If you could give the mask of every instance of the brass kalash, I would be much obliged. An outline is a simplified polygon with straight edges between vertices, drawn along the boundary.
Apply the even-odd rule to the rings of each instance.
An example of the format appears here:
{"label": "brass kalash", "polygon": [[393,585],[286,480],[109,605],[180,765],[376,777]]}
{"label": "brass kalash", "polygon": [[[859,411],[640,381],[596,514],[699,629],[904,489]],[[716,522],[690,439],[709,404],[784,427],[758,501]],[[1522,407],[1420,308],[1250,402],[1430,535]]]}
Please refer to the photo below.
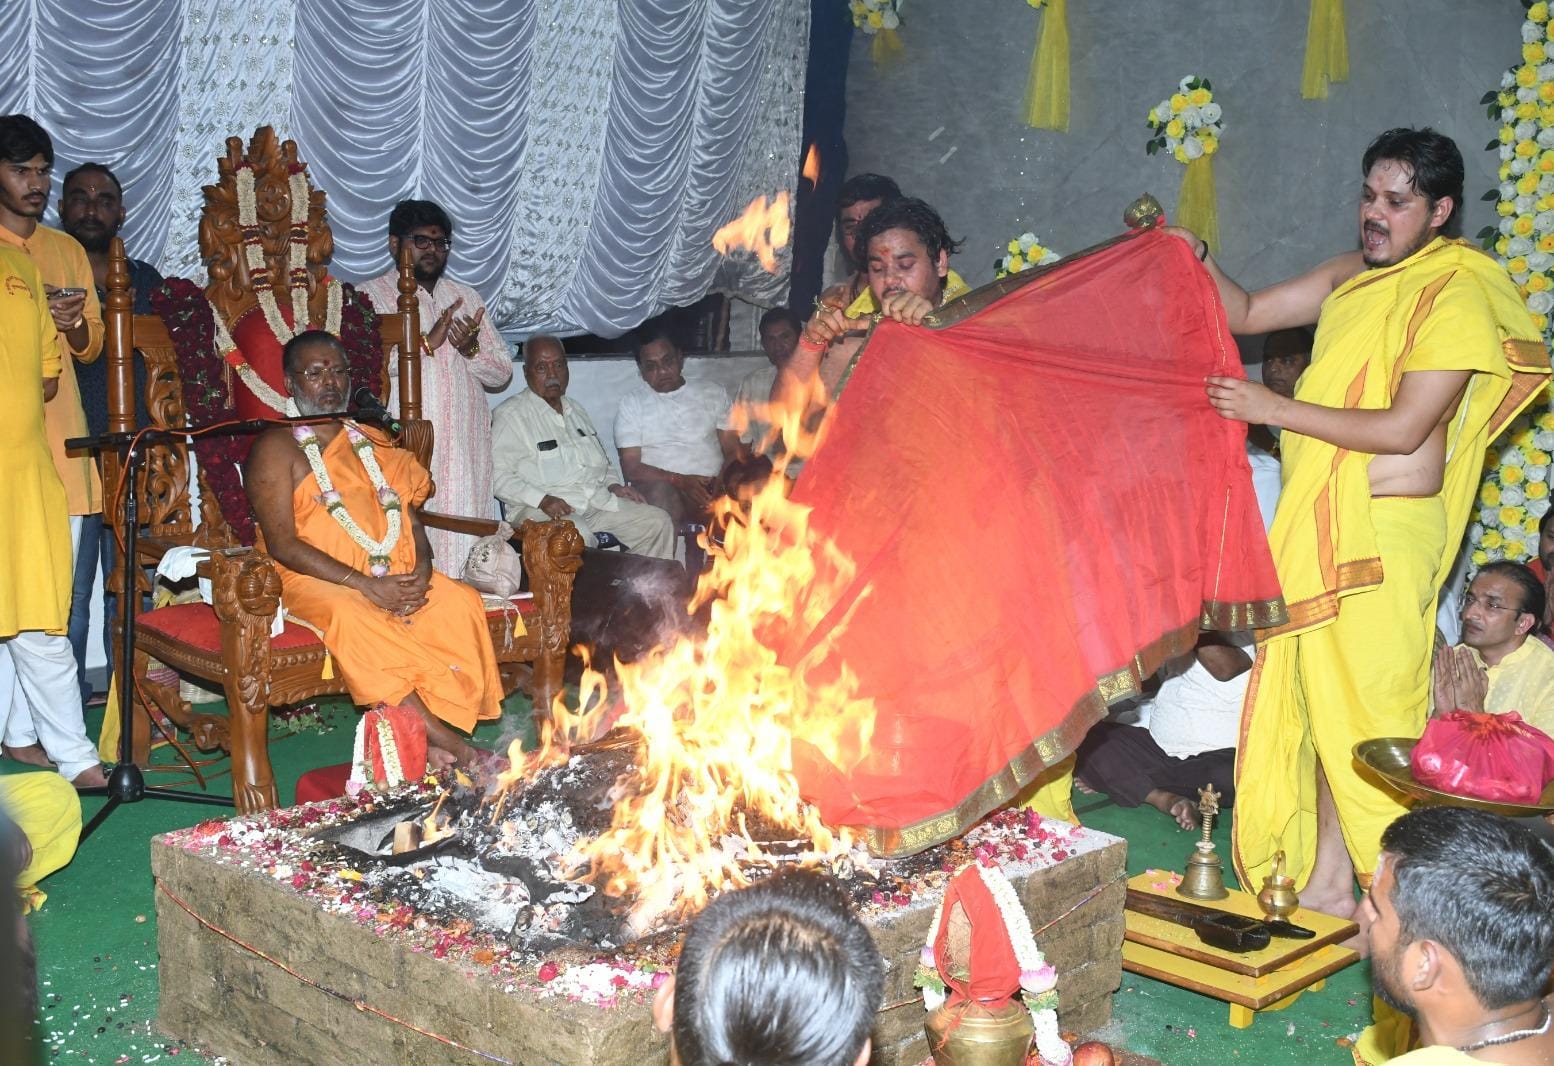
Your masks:
{"label": "brass kalash", "polygon": [[1218,900],[1227,898],[1229,894],[1224,884],[1222,862],[1212,841],[1213,823],[1219,812],[1220,793],[1213,791],[1212,783],[1199,790],[1200,801],[1198,807],[1202,824],[1201,838],[1188,858],[1182,882],[1175,888],[1178,894],[1189,898],[1203,900]]}

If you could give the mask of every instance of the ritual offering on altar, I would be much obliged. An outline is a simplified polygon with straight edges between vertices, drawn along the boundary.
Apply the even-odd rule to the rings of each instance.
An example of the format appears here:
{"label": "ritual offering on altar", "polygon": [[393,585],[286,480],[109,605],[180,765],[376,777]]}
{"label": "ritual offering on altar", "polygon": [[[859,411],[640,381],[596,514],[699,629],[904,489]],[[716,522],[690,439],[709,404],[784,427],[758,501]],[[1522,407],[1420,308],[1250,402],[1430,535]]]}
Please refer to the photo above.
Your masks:
{"label": "ritual offering on altar", "polygon": [[1503,803],[1536,804],[1554,776],[1554,739],[1527,723],[1515,711],[1498,714],[1456,710],[1430,720],[1413,750],[1409,763],[1416,783],[1454,795]]}
{"label": "ritual offering on altar", "polygon": [[1072,1061],[1072,1050],[1060,1035],[1057,1018],[1056,972],[1037,948],[1030,924],[1013,888],[998,865],[973,862],[952,876],[933,920],[914,983],[923,989],[924,1001],[930,1012],[925,1029],[936,1066],[1024,1066],[1034,1040],[1039,1062],[1047,1066],[1065,1066]]}

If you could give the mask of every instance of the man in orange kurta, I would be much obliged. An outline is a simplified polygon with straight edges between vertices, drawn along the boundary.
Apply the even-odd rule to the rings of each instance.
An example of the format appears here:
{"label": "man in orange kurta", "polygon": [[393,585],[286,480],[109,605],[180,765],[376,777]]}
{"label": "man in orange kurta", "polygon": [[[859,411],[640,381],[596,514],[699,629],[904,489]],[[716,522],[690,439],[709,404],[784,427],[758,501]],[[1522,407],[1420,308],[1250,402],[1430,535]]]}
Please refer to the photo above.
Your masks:
{"label": "man in orange kurta", "polygon": [[[260,529],[260,546],[279,563],[286,612],[318,628],[356,703],[369,706],[381,703],[416,707],[427,721],[430,758],[435,762],[467,762],[478,754],[459,733],[500,714],[501,685],[480,595],[474,589],[432,571],[433,556],[417,511],[432,489],[431,477],[408,451],[385,447],[353,425],[337,422],[304,427],[277,427],[258,437],[245,466],[245,482]],[[311,330],[289,341],[284,354],[287,388],[301,415],[343,413],[350,384],[346,355],[336,337]]]}

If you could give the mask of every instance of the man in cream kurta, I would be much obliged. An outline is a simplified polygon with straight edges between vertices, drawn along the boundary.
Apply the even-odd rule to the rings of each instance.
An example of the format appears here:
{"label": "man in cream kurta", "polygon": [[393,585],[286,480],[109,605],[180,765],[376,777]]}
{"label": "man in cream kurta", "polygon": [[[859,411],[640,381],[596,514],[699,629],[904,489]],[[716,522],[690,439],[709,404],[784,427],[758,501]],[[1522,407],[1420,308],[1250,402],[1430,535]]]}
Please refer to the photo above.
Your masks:
{"label": "man in cream kurta", "polygon": [[[390,216],[388,246],[391,262],[397,264],[402,242],[409,242],[414,254],[420,319],[425,341],[421,359],[422,415],[432,423],[436,436],[430,469],[436,490],[425,511],[484,518],[490,515],[493,497],[489,406],[485,390],[505,387],[512,375],[512,351],[487,318],[483,301],[471,287],[444,276],[453,236],[453,223],[441,207],[429,201],[409,200],[397,204]],[[428,527],[436,570],[449,576],[460,578],[474,537]],[[398,270],[396,266],[359,287],[378,312],[394,313],[398,305]],[[397,409],[397,364],[391,368],[390,409]]]}
{"label": "man in cream kurta", "polygon": [[528,388],[503,402],[492,415],[492,437],[495,489],[509,523],[565,517],[576,526],[590,545],[595,532],[612,533],[629,552],[667,559],[674,556],[674,528],[666,511],[646,503],[637,491],[615,481],[596,431],[584,408],[565,396],[568,379],[566,357],[559,339],[537,335],[524,344],[524,372]]}
{"label": "man in cream kurta", "polygon": [[1516,711],[1524,721],[1554,736],[1554,650],[1533,635],[1545,609],[1545,589],[1529,568],[1511,561],[1498,561],[1482,566],[1463,596],[1461,607],[1463,644],[1437,652],[1432,671],[1433,707],[1437,715],[1457,709],[1498,714]]}

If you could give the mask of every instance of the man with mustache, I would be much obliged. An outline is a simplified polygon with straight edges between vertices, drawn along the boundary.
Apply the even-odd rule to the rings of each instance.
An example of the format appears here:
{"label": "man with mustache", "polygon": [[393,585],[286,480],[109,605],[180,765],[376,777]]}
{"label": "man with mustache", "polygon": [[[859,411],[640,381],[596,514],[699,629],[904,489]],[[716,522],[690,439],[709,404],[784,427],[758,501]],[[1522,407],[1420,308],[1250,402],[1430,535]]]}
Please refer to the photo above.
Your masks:
{"label": "man with mustache", "polygon": [[[473,762],[480,754],[464,737],[478,721],[499,717],[502,690],[481,597],[473,588],[434,572],[428,539],[418,511],[432,489],[429,475],[408,450],[388,447],[353,424],[337,421],[303,427],[275,426],[257,438],[246,462],[244,482],[259,526],[259,547],[278,562],[286,611],[319,630],[356,703],[369,708],[381,704],[414,708],[426,723],[429,760],[435,765]],[[351,374],[339,339],[321,330],[308,330],[289,341],[284,350],[285,385],[301,416],[344,415]]]}
{"label": "man with mustache", "polygon": [[[433,424],[436,439],[431,472],[436,487],[432,510],[445,514],[483,516],[489,514],[493,494],[489,404],[485,391],[502,389],[512,377],[512,352],[487,317],[485,305],[476,290],[445,275],[455,227],[444,208],[428,200],[405,200],[396,205],[389,217],[387,246],[391,261],[389,270],[359,287],[378,312],[391,313],[397,310],[400,249],[407,244],[413,251],[420,321],[425,331],[421,362],[423,416]],[[438,571],[459,578],[475,537],[440,529],[428,531]],[[397,357],[391,369],[390,409],[397,409]]]}
{"label": "man with mustache", "polygon": [[[56,471],[64,485],[73,551],[77,549],[84,520],[102,512],[101,480],[91,454],[65,451],[64,440],[87,435],[74,365],[96,361],[102,352],[103,326],[89,262],[82,247],[68,235],[41,224],[51,187],[54,152],[50,135],[27,115],[0,116],[0,246],[18,250],[32,261],[42,279],[44,296],[57,338],[58,376],[43,408],[46,432]],[[12,639],[12,656],[0,658],[0,710],[9,709],[4,728],[4,753],[10,757],[36,766],[55,766],[79,787],[100,787],[107,784],[94,747],[86,737],[75,658],[67,635],[39,632]]]}
{"label": "man with mustache", "polygon": [[565,518],[573,523],[591,545],[595,531],[613,534],[627,551],[662,559],[674,558],[674,528],[667,511],[647,503],[638,490],[615,481],[597,432],[585,409],[565,395],[570,380],[565,351],[559,339],[542,335],[529,338],[523,346],[525,379],[528,387],[498,406],[491,417],[495,492],[510,523]]}
{"label": "man with mustache", "polygon": [[[105,302],[111,240],[118,234],[126,219],[121,183],[112,170],[100,162],[86,162],[65,175],[59,207],[62,229],[81,244],[91,266],[94,290],[100,305]],[[76,559],[69,635],[76,659],[83,701],[92,695],[85,668],[91,595],[99,569],[105,580],[115,564],[116,546],[112,530],[106,527],[100,514],[85,516]],[[95,436],[107,432],[108,412],[106,361],[101,359],[78,366],[75,374],[89,434]],[[135,314],[151,314],[150,292],[164,281],[153,265],[130,257],[128,267]],[[137,358],[133,362],[137,426],[147,425],[145,362]],[[116,597],[104,591],[104,643],[110,671],[115,658],[107,620],[114,617]]]}
{"label": "man with mustache", "polygon": [[1461,604],[1462,644],[1438,649],[1432,668],[1434,712],[1440,714],[1455,710],[1498,713],[1517,711],[1524,720],[1543,731],[1554,735],[1554,650],[1533,636],[1546,609],[1545,588],[1529,568],[1515,562],[1499,561],[1482,566],[1463,595]]}
{"label": "man with mustache", "polygon": [[1243,716],[1233,840],[1240,883],[1260,884],[1276,852],[1285,851],[1307,907],[1345,917],[1355,914],[1354,881],[1369,887],[1384,830],[1404,809],[1394,795],[1359,775],[1351,750],[1361,739],[1420,735],[1430,707],[1430,656],[1436,600],[1463,538],[1487,447],[1547,379],[1549,356],[1517,290],[1502,265],[1465,242],[1448,237],[1462,205],[1463,162],[1455,143],[1431,129],[1394,129],[1381,134],[1364,153],[1357,219],[1359,246],[1291,279],[1249,294],[1224,273],[1195,234],[1178,229],[1216,282],[1232,332],[1246,335],[1317,323],[1316,349],[1292,399],[1257,383],[1222,376],[1207,379],[1208,401],[1227,419],[1279,427],[1284,485],[1269,538],[1291,620],[1262,632]]}

